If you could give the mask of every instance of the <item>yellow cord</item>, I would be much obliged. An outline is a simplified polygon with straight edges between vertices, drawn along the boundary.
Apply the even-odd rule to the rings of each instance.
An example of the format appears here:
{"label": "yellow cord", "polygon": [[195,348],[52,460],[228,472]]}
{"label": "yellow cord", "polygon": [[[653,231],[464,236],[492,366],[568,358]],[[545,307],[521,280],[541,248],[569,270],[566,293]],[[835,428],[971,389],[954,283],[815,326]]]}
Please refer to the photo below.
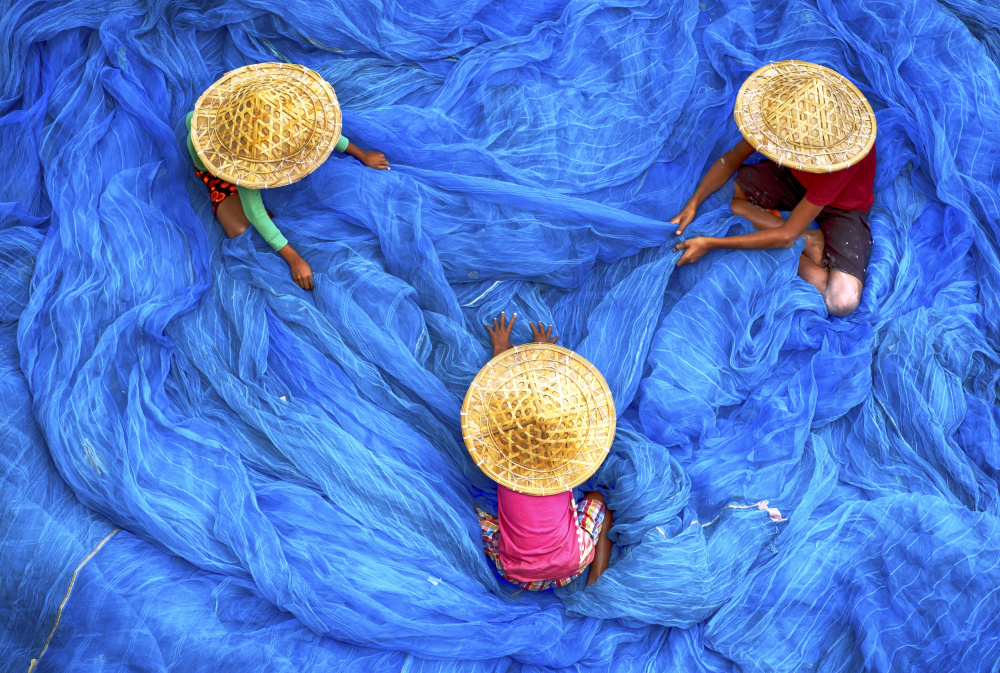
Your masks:
{"label": "yellow cord", "polygon": [[82,568],[102,547],[111,537],[121,529],[116,527],[113,531],[104,538],[97,546],[79,565],[74,572],[68,589],[65,596],[58,609],[55,622],[42,650],[37,659],[32,659],[27,673],[33,673],[38,662],[44,654],[58,625],[63,609],[69,598],[79,572]]}

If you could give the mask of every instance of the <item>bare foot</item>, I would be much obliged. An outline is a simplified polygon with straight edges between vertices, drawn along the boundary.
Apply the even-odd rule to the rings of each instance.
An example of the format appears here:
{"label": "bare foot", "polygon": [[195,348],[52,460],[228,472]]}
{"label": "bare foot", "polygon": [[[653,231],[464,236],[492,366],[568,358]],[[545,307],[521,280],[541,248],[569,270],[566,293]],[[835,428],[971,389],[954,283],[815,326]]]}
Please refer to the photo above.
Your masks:
{"label": "bare foot", "polygon": [[802,254],[817,265],[822,266],[822,258],[825,245],[825,238],[821,230],[817,229],[808,229],[801,235],[805,240],[805,246]]}

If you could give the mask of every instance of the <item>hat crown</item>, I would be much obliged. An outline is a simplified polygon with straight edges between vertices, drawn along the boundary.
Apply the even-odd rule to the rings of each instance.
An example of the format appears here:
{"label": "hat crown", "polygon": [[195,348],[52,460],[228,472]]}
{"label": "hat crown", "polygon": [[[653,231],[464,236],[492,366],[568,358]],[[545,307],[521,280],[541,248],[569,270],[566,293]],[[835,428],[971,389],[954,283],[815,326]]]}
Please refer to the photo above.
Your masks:
{"label": "hat crown", "polygon": [[779,85],[772,87],[763,101],[764,119],[769,131],[789,142],[805,147],[819,148],[832,147],[841,143],[853,133],[856,123],[841,93],[826,82],[810,74],[789,77]]}
{"label": "hat crown", "polygon": [[286,157],[293,157],[299,154],[313,142],[313,125],[306,123],[308,111],[303,103],[302,93],[287,83],[271,83],[266,86],[248,85],[235,93],[228,105],[222,107],[216,117],[218,138],[234,157],[247,161],[266,161],[277,154]]}
{"label": "hat crown", "polygon": [[488,417],[488,432],[509,462],[530,471],[547,470],[554,460],[561,457],[572,456],[587,449],[581,443],[586,437],[586,422],[572,411],[587,401],[580,399],[579,388],[568,398],[552,394],[553,391],[540,390],[548,387],[543,382],[532,392],[508,388],[495,391],[492,396],[495,413]]}

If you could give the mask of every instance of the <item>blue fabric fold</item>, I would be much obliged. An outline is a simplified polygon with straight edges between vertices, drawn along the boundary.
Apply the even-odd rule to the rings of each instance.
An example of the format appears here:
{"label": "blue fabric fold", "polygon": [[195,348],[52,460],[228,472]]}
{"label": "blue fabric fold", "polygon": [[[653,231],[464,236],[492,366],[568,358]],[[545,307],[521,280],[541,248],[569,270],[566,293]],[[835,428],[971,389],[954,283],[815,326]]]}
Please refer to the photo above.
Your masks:
{"label": "blue fabric fold", "polygon": [[[572,671],[995,671],[999,657],[1000,353],[1000,78],[996,8],[961,0],[872,2],[695,0],[393,2],[58,2],[5,1],[0,23],[0,288],[0,671],[122,670]],[[879,122],[872,258],[860,308],[846,319],[828,318],[817,292],[796,276],[799,250],[717,251],[678,269],[674,217],[711,163],[740,138],[731,111],[738,86],[760,64],[790,58],[822,63],[852,79],[869,100]],[[459,413],[466,388],[491,352],[483,324],[502,311],[518,314],[513,339],[530,341],[529,320],[540,320],[601,369],[615,395],[619,430],[606,462],[581,488],[601,490],[614,514],[612,565],[598,583],[533,594],[503,582],[483,552],[473,505],[495,506],[495,486],[471,461],[462,440]],[[351,141],[386,152],[392,171],[372,171],[349,156],[333,155],[310,176],[265,197],[286,236],[315,271],[313,293],[295,286],[285,262],[253,231],[226,240],[184,151],[184,116],[205,87],[229,69],[270,59],[305,64],[336,88]],[[729,186],[706,201],[683,236],[744,233],[749,223],[731,214]],[[116,528],[122,528],[78,570],[97,544]]]}

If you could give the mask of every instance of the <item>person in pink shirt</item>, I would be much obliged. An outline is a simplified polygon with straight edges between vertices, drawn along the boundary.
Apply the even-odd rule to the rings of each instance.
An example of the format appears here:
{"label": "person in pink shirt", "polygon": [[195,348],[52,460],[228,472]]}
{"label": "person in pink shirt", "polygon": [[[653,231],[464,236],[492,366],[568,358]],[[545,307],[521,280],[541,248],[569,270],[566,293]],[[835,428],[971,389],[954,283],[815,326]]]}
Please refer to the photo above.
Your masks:
{"label": "person in pink shirt", "polygon": [[[612,544],[607,534],[612,524],[612,515],[601,494],[595,491],[587,492],[579,502],[575,501],[571,487],[543,495],[527,493],[529,483],[497,483],[498,513],[496,517],[477,507],[485,550],[505,580],[529,590],[542,590],[566,585],[589,568],[588,585],[595,583],[608,566]],[[501,430],[511,430],[514,442],[519,437],[559,438],[562,419],[545,418],[533,411],[538,402],[525,398],[524,411],[515,411],[515,424]],[[606,395],[611,405],[610,416],[599,429],[585,436],[599,438],[596,443],[606,446],[586,446],[580,455],[596,463],[572,475],[570,481],[581,482],[592,474],[603,460],[614,434],[613,403],[608,389]],[[510,335],[517,314],[508,322],[504,313],[488,329],[493,349],[493,365],[499,356],[511,350]],[[596,369],[576,354],[554,345],[558,337],[551,337],[551,324],[547,329],[540,323],[530,324],[535,344],[552,344],[547,350],[556,351],[554,358],[575,358],[591,368],[606,390],[607,385]],[[484,471],[499,482],[503,482],[504,467],[477,461]],[[478,456],[469,428],[463,418],[463,430],[473,455]],[[562,465],[532,466],[539,472],[558,471]],[[494,425],[483,436],[492,441],[500,434]],[[530,390],[535,391],[545,386],[544,382],[530,381]],[[462,411],[464,416],[473,396],[474,382]],[[539,346],[520,346],[526,351],[539,350]],[[512,367],[505,365],[504,373],[509,373]],[[496,421],[484,418],[483,423]]]}

